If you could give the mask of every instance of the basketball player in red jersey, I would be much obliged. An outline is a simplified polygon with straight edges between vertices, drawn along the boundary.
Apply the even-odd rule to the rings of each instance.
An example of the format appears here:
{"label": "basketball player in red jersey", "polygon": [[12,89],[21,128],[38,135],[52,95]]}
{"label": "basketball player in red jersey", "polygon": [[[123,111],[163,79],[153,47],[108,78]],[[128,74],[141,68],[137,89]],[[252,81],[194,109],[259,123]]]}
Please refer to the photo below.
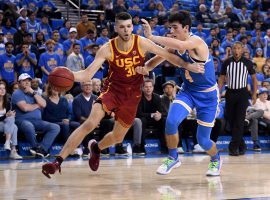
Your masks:
{"label": "basketball player in red jersey", "polygon": [[158,55],[166,59],[177,66],[182,66],[191,71],[197,73],[204,73],[204,67],[197,64],[190,64],[186,63],[177,56],[158,46],[149,40],[140,36],[131,34],[133,30],[132,17],[127,13],[118,13],[115,19],[115,30],[119,35],[102,46],[96,55],[94,60],[89,67],[84,70],[78,72],[74,72],[75,82],[82,82],[89,81],[107,59],[109,63],[109,73],[106,80],[101,94],[92,108],[92,110],[87,120],[71,134],[59,155],[54,162],[43,165],[42,170],[43,174],[49,178],[51,174],[61,170],[60,166],[63,161],[82,141],[86,135],[96,128],[103,117],[107,114],[115,113],[115,124],[112,132],[109,132],[98,144],[95,140],[91,140],[88,145],[90,152],[89,166],[94,171],[98,170],[100,157],[100,151],[113,145],[122,142],[136,115],[137,107],[141,97],[141,86],[143,82],[143,75],[136,73],[136,67],[145,65],[144,61],[146,52],[150,52]]}

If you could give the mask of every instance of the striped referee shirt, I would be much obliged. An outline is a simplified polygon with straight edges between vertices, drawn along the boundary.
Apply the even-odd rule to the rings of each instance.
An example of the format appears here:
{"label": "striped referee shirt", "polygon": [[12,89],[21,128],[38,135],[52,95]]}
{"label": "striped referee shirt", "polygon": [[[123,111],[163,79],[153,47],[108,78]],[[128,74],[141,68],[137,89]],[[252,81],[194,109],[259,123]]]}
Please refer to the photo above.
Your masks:
{"label": "striped referee shirt", "polygon": [[253,67],[253,62],[248,59],[244,57],[241,57],[240,60],[237,61],[233,58],[235,57],[231,57],[227,59],[226,59],[223,64],[221,70],[221,75],[225,75],[227,78],[227,85],[229,89],[239,89],[246,88],[247,86],[247,82],[248,74],[252,75],[256,73]]}

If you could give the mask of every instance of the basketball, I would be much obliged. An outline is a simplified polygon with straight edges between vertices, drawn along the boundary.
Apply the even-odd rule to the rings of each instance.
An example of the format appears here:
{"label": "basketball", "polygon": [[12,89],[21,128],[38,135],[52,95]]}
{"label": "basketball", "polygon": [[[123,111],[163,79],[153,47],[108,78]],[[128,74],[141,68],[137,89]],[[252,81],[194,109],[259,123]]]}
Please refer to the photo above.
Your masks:
{"label": "basketball", "polygon": [[64,67],[58,67],[51,71],[51,72],[48,77],[48,81],[52,88],[60,92],[64,92],[70,90],[72,87],[74,83],[74,76],[73,74],[68,68]]}

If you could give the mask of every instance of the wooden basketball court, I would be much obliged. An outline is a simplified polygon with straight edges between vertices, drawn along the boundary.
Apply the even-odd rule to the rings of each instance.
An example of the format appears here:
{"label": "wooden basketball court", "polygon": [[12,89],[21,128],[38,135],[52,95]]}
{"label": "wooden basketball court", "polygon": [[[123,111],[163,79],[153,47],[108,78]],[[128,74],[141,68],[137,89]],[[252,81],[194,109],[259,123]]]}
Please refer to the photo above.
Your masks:
{"label": "wooden basketball court", "polygon": [[237,199],[241,198],[270,199],[270,155],[266,153],[260,154],[248,154],[244,156],[234,157],[222,154],[223,162],[222,176],[218,177],[206,177],[205,174],[209,160],[209,156],[201,155],[186,156],[181,155],[182,165],[170,174],[165,176],[157,175],[155,172],[164,156],[148,156],[144,158],[133,158],[131,157],[119,159],[112,157],[106,159],[102,159],[98,172],[91,172],[89,168],[87,159],[69,160],[63,163],[62,170],[62,175],[58,174],[54,175],[51,179],[46,178],[41,172],[41,167],[44,162],[37,160],[15,161],[0,161],[0,199],[6,200],[39,199],[64,199],[79,200],[83,199],[94,200],[105,200],[110,199],[114,200],[125,199],[148,200],[155,199],[153,200],[204,199]]}

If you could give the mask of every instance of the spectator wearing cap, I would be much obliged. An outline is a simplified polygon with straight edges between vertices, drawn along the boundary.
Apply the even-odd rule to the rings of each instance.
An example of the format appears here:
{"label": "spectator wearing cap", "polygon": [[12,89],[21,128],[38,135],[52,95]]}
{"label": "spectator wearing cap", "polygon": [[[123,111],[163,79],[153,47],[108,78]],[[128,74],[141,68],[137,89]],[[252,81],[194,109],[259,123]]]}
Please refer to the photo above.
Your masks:
{"label": "spectator wearing cap", "polygon": [[55,42],[52,40],[50,39],[46,41],[46,45],[47,51],[41,54],[40,59],[38,65],[42,72],[42,82],[44,85],[47,81],[48,76],[51,71],[55,68],[59,66],[62,66],[63,64],[58,54],[54,52]]}
{"label": "spectator wearing cap", "polygon": [[82,45],[83,51],[84,52],[81,52],[83,56],[84,60],[86,60],[87,56],[89,56],[91,52],[92,46],[95,42],[95,38],[96,34],[92,29],[89,29],[87,32],[86,36],[84,36],[84,37],[80,39]]}
{"label": "spectator wearing cap", "polygon": [[16,57],[12,54],[14,47],[14,46],[12,43],[8,42],[5,45],[5,49],[6,53],[1,55],[0,56],[0,71],[1,79],[5,80],[8,84],[9,87],[12,83],[17,81],[17,75],[15,71],[15,61]]}
{"label": "spectator wearing cap", "polygon": [[80,41],[76,39],[77,35],[77,29],[73,27],[72,26],[69,30],[69,38],[63,42],[64,52],[65,56],[67,56],[71,54],[73,50],[73,46],[71,46],[75,43],[77,43],[81,45],[81,52],[83,52],[81,41]]}
{"label": "spectator wearing cap", "polygon": [[96,31],[96,28],[94,24],[90,21],[89,22],[88,15],[85,13],[84,12],[81,16],[81,21],[77,24],[76,28],[78,32],[77,33],[77,38],[80,39],[85,36],[88,30],[91,29],[91,30]]}
{"label": "spectator wearing cap", "polygon": [[28,12],[27,28],[27,32],[31,34],[32,36],[32,38],[36,38],[36,35],[37,33],[40,29],[39,25],[40,27],[40,25],[36,19],[36,13],[31,11]]}
{"label": "spectator wearing cap", "polygon": [[34,70],[37,64],[37,60],[35,54],[30,52],[29,46],[28,43],[23,43],[22,46],[22,53],[18,54],[17,54],[15,62],[16,62],[16,68],[15,68],[18,75],[25,73],[29,74],[32,77],[30,78],[35,78],[35,75]]}
{"label": "spectator wearing cap", "polygon": [[39,24],[39,31],[43,33],[45,38],[45,40],[47,40],[51,38],[52,33],[52,29],[50,25],[49,24],[48,16],[47,15],[43,15],[41,19],[41,22]]}
{"label": "spectator wearing cap", "polygon": [[255,109],[259,110],[259,109],[264,111],[263,117],[262,121],[266,123],[268,127],[269,130],[270,126],[270,101],[266,99],[268,99],[269,91],[267,88],[262,87],[261,89],[260,87],[258,94],[258,98],[255,105],[254,106]]}
{"label": "spectator wearing cap", "polygon": [[262,73],[262,67],[265,63],[266,59],[263,54],[263,49],[259,48],[257,48],[256,51],[255,55],[253,59],[253,62],[256,63],[257,66],[256,71],[260,73]]}
{"label": "spectator wearing cap", "polygon": [[7,40],[7,41],[11,42],[15,42],[13,41],[14,35],[17,31],[14,27],[13,28],[14,24],[12,18],[6,17],[5,19],[4,17],[2,30]]}
{"label": "spectator wearing cap", "polygon": [[103,27],[101,30],[100,36],[96,39],[96,44],[100,46],[101,46],[109,41],[108,33],[109,35],[108,29],[107,27]]}
{"label": "spectator wearing cap", "polygon": [[[26,140],[30,143],[31,147],[30,151],[33,155],[44,158],[48,156],[49,149],[53,143],[56,137],[59,133],[60,129],[59,125],[55,124],[42,120],[41,115],[41,109],[44,109],[46,106],[46,100],[31,89],[31,75],[24,73],[19,76],[18,80],[19,84],[19,88],[13,93],[11,98],[12,106],[16,113],[15,121],[18,128],[25,136]],[[43,135],[43,139],[39,144],[36,138],[36,131],[40,131]]]}
{"label": "spectator wearing cap", "polygon": [[18,14],[19,12],[20,17],[18,19],[17,17],[16,23],[16,27],[19,28],[19,25],[20,21],[27,21],[28,20],[27,13],[27,9],[24,7],[23,7],[19,10]]}
{"label": "spectator wearing cap", "polygon": [[14,35],[14,43],[15,49],[19,48],[23,41],[23,37],[27,32],[27,25],[26,21],[21,20],[19,23],[20,27],[20,28]]}

